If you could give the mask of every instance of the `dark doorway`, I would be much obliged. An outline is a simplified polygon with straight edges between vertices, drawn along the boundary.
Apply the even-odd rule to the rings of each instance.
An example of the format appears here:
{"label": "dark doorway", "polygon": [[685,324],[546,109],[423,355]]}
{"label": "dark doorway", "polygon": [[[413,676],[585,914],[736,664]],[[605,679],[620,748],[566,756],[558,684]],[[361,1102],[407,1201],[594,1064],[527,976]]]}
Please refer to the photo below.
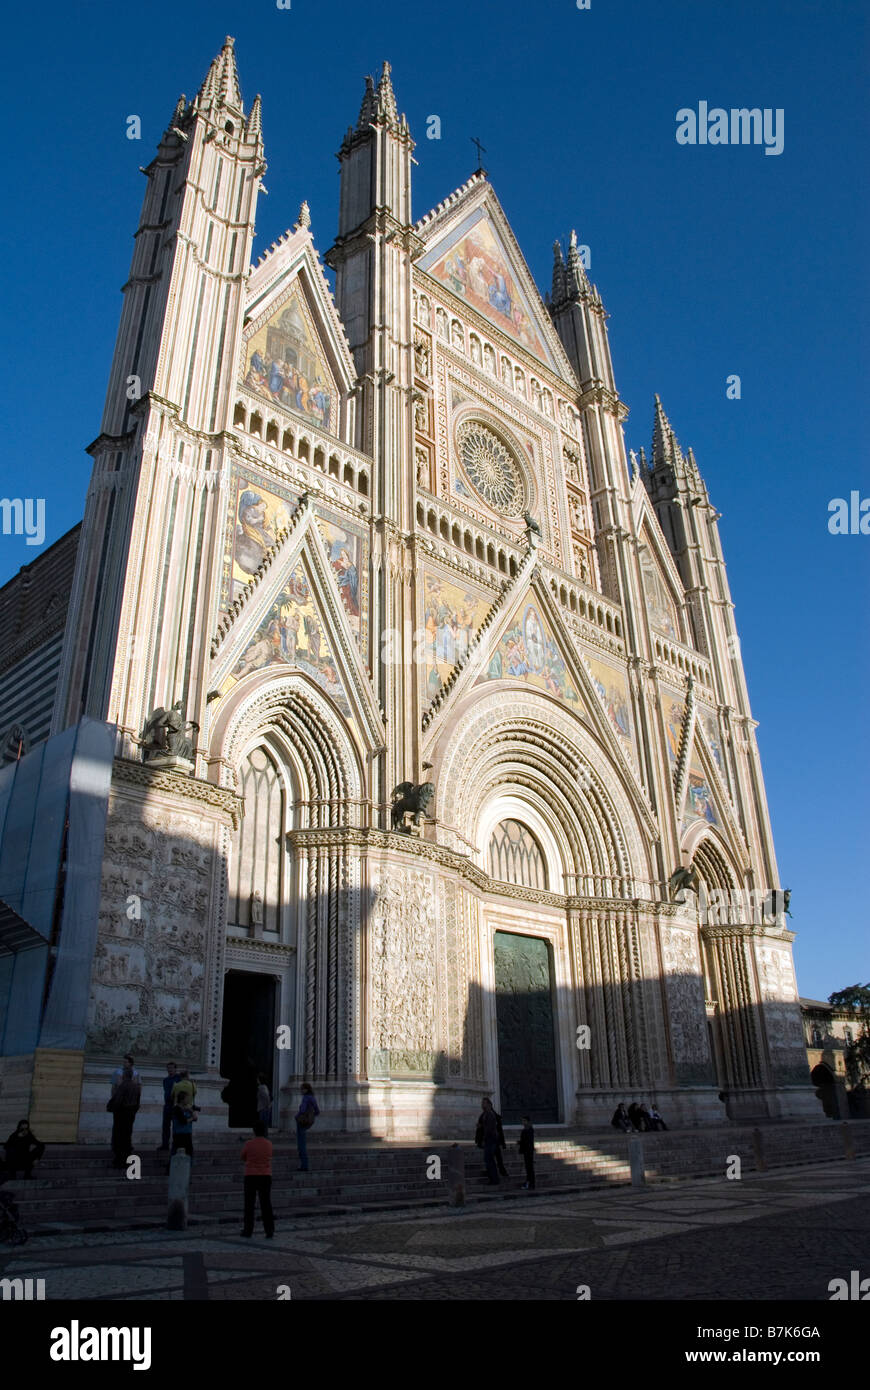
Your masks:
{"label": "dark doorway", "polygon": [[227,1077],[228,1123],[229,1127],[246,1127],[251,1125],[256,1117],[256,1090],[258,1073],[264,1073],[271,1088],[274,1068],[276,980],[272,977],[251,972],[231,971],[225,975],[220,1067],[222,1076]]}
{"label": "dark doorway", "polygon": [[559,1120],[555,1050],[552,974],[549,944],[543,939],[498,931],[494,938],[494,954],[501,1113],[505,1122],[518,1123],[523,1115],[528,1115],[533,1123],[553,1123]]}

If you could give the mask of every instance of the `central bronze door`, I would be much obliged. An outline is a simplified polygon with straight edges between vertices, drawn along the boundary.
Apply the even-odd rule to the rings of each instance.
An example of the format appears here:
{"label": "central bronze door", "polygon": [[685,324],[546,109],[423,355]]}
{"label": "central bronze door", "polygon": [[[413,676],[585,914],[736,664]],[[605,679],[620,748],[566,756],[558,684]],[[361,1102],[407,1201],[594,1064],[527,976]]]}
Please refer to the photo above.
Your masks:
{"label": "central bronze door", "polygon": [[523,1115],[528,1115],[534,1125],[559,1121],[555,1044],[554,1011],[550,946],[546,940],[514,933],[496,932],[494,938],[494,957],[501,1113],[505,1122],[518,1123]]}

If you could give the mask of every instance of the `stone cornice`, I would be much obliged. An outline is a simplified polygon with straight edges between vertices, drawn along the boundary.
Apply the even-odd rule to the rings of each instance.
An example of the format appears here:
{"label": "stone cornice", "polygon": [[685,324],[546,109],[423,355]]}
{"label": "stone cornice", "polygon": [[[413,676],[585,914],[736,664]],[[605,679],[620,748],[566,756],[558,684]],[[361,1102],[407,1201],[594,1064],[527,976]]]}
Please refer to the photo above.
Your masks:
{"label": "stone cornice", "polygon": [[236,792],[199,779],[193,778],[172,769],[149,767],[147,763],[140,763],[130,759],[116,758],[113,762],[112,783],[143,787],[177,796],[182,799],[209,806],[231,818],[234,830],[239,827],[244,812],[242,799]]}
{"label": "stone cornice", "polygon": [[288,831],[286,835],[287,843],[297,850],[352,848],[391,854],[402,853],[410,859],[437,864],[452,871],[483,895],[534,903],[564,912],[574,910],[674,916],[678,905],[663,900],[632,897],[623,898],[556,893],[495,880],[465,855],[429,840],[377,828],[337,827]]}

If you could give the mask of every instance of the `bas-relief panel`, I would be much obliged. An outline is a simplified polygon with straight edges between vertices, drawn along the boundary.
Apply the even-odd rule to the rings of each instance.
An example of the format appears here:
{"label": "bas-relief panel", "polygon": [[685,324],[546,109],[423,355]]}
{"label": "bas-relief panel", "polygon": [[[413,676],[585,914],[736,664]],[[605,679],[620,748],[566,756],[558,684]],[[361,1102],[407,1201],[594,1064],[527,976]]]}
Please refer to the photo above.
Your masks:
{"label": "bas-relief panel", "polygon": [[693,933],[665,926],[662,930],[662,958],[665,972],[669,1022],[675,1069],[678,1081],[683,1083],[704,1082],[712,1078],[702,977]]}
{"label": "bas-relief panel", "polygon": [[779,1084],[808,1084],[809,1070],[792,960],[789,952],[776,946],[757,945],[756,954],[764,1022],[773,1070]]}
{"label": "bas-relief panel", "polygon": [[486,672],[476,681],[477,685],[490,680],[516,680],[540,689],[571,705],[580,705],[580,699],[549,625],[535,604],[527,604],[515,616],[514,622],[504,633],[493,651]]}
{"label": "bas-relief panel", "polygon": [[309,321],[301,295],[295,291],[248,340],[245,347],[244,380],[246,385],[265,398],[297,413],[326,430],[333,429],[338,400],[333,378],[324,358],[321,346]]}
{"label": "bas-relief panel", "polygon": [[436,695],[460,658],[465,654],[493,601],[474,589],[451,582],[438,573],[423,569],[423,624],[425,647],[424,652],[427,689],[431,697]]}
{"label": "bas-relief panel", "polygon": [[[221,605],[225,610],[254,574],[269,548],[274,545],[277,534],[288,525],[300,495],[271,482],[267,483],[255,475],[240,471],[235,475],[227,524],[222,582]],[[368,624],[368,538],[364,530],[348,523],[345,519],[317,506],[317,523],[328,549],[330,563],[335,571],[348,623],[362,649],[366,648]]]}
{"label": "bas-relief panel", "polygon": [[433,876],[416,870],[403,871],[392,867],[384,869],[370,918],[370,967],[372,998],[372,1049],[388,1074],[405,1073],[431,1076],[436,1064],[436,983],[434,925],[437,918]]}
{"label": "bas-relief panel", "polygon": [[107,822],[98,933],[92,978],[87,1047],[92,1052],[116,1056],[125,1051],[144,1056],[164,1056],[171,1052],[184,1062],[200,1063],[203,1059],[206,968],[214,855],[211,823],[160,806],[118,798],[112,804]]}
{"label": "bas-relief panel", "polygon": [[304,566],[300,562],[268,610],[241,655],[238,662],[221,687],[222,694],[250,672],[268,667],[297,669],[309,676],[333,700],[344,715],[351,717],[351,710],[329,642],[324,633],[321,618]]}
{"label": "bas-relief panel", "polygon": [[509,334],[544,361],[550,362],[551,358],[539,335],[537,325],[515,281],[507,255],[485,214],[480,210],[469,224],[464,224],[459,235],[445,251],[434,253],[434,264],[426,256],[420,264],[437,280],[449,288],[503,331]]}

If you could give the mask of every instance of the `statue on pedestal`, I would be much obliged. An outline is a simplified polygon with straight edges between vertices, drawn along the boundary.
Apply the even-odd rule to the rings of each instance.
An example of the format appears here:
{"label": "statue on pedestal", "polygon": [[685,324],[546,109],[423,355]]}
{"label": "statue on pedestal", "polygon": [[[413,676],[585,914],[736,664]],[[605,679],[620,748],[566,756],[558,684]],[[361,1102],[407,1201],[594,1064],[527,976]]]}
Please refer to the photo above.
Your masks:
{"label": "statue on pedestal", "polygon": [[406,815],[411,814],[413,826],[419,827],[421,819],[426,813],[435,793],[434,783],[430,781],[419,784],[404,781],[392,791],[391,826],[394,831],[410,834],[412,829],[405,822]]}
{"label": "statue on pedestal", "polygon": [[192,721],[185,721],[183,703],[179,699],[169,711],[159,706],[149,715],[136,742],[142,749],[143,761],[148,762],[157,759],[178,759],[188,763],[193,761],[194,745],[185,731],[190,728],[199,733],[199,725]]}

